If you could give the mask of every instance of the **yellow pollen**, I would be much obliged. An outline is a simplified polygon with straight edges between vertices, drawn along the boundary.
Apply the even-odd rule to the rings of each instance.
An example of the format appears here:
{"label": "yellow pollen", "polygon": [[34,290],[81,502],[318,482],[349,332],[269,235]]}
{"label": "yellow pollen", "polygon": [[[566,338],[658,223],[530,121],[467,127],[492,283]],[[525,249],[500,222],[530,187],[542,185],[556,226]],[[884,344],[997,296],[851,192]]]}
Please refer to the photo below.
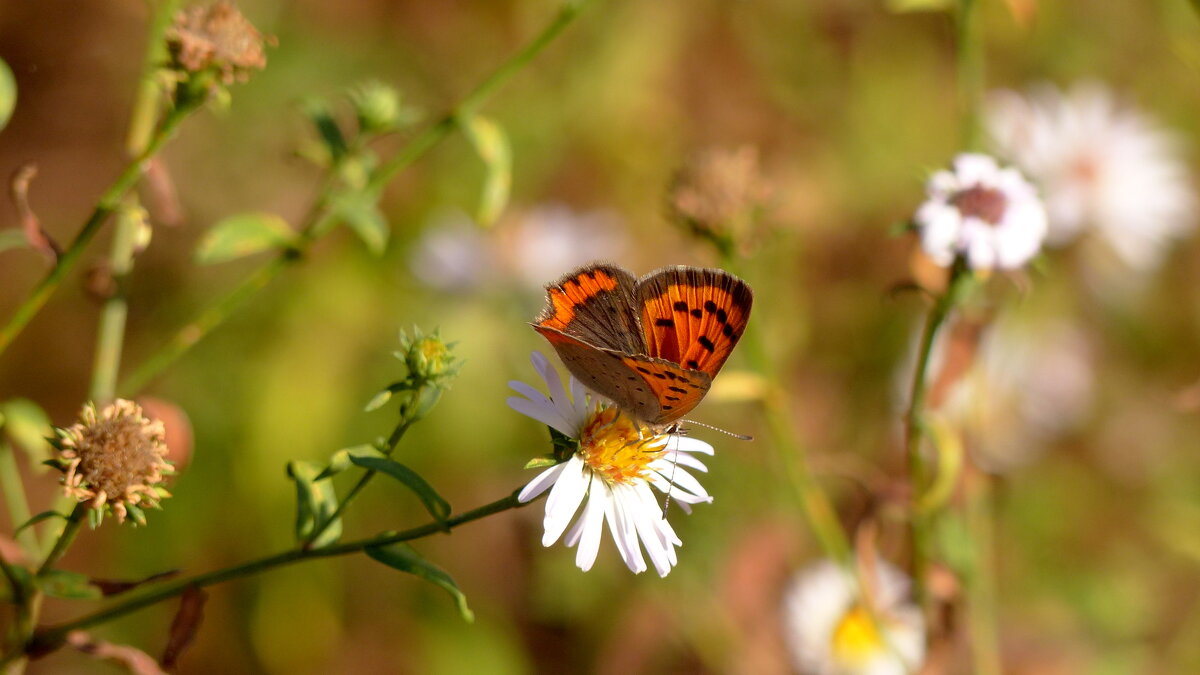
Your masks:
{"label": "yellow pollen", "polygon": [[835,629],[832,638],[834,655],[839,662],[849,665],[860,665],[878,654],[886,648],[872,618],[865,608],[856,604],[845,613]]}
{"label": "yellow pollen", "polygon": [[614,407],[608,407],[591,414],[584,425],[580,437],[580,455],[592,471],[611,484],[627,484],[643,477],[647,465],[661,454],[665,446],[647,427],[640,427]]}

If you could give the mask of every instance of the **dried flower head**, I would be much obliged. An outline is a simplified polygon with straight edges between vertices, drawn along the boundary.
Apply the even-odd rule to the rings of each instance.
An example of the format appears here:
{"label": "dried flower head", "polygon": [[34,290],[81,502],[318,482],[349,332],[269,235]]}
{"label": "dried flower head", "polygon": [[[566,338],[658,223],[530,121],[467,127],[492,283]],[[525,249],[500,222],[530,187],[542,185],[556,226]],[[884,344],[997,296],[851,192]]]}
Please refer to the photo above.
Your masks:
{"label": "dried flower head", "polygon": [[267,40],[229,1],[221,0],[208,7],[195,7],[179,12],[166,34],[173,69],[193,74],[209,71],[214,73],[220,83],[226,85],[247,80],[251,71],[265,67],[266,59],[263,47]]}
{"label": "dried flower head", "polygon": [[669,194],[669,207],[673,218],[693,232],[722,246],[750,244],[754,234],[751,230],[758,212],[770,193],[769,185],[761,174],[757,148],[746,145],[733,149],[711,149],[698,154],[676,174]]}
{"label": "dried flower head", "polygon": [[158,507],[159,500],[171,495],[162,487],[165,477],[174,473],[172,466],[166,459],[165,429],[161,421],[146,418],[140,406],[128,400],[119,399],[98,412],[94,403],[86,403],[80,414],[80,421],[70,427],[56,429],[59,457],[56,463],[65,473],[63,480],[65,494],[81,502],[88,501],[93,512],[92,523],[98,524],[106,512],[113,512],[121,523],[128,515],[136,524],[145,525],[144,507]]}

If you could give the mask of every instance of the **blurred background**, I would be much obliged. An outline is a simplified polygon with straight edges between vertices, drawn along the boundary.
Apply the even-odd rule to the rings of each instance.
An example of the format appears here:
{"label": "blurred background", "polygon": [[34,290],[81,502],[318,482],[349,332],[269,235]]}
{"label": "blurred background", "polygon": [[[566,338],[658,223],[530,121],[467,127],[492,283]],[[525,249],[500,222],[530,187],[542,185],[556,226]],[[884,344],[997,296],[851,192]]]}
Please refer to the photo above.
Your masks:
{"label": "blurred background", "polygon": [[[741,271],[758,296],[752,323],[787,394],[791,424],[848,527],[855,527],[903,473],[899,421],[903,377],[925,304],[919,294],[892,291],[913,276],[913,238],[894,233],[923,199],[922,181],[960,150],[952,20],[946,12],[902,12],[883,0],[592,0],[573,25],[485,106],[513,143],[512,191],[508,207],[490,230],[473,224],[485,170],[462,134],[454,134],[390,184],[383,203],[393,236],[381,257],[340,229],[145,389],[185,411],[195,433],[191,460],[146,528],[107,526],[81,537],[63,565],[100,578],[137,578],[175,567],[195,573],[284,549],[292,543],[294,489],[283,472],[288,459],[324,460],[332,451],[389,433],[395,411],[361,412],[375,391],[401,375],[392,353],[401,327],[439,328],[467,364],[436,410],[406,437],[395,457],[424,474],[459,511],[499,498],[533,478],[522,465],[549,450],[545,428],[505,406],[508,379],[537,383],[528,353],[551,351],[527,325],[543,303],[542,286],[580,263],[607,258],[641,274],[666,264],[716,265],[713,250],[670,219],[670,188],[680,169],[711,151],[733,153],[737,171],[754,173],[763,205]],[[1013,673],[1192,672],[1200,668],[1200,349],[1200,249],[1190,226],[1163,248],[1152,269],[1097,275],[1082,244],[1052,250],[1024,280],[1004,287],[992,336],[1031,371],[999,388],[970,448],[995,475],[1002,653]],[[669,577],[630,574],[607,539],[592,572],[576,570],[573,549],[540,546],[542,504],[495,516],[414,545],[456,578],[477,616],[465,625],[441,590],[360,556],[308,563],[211,589],[203,626],[180,671],[267,673],[788,672],[780,594],[792,571],[821,557],[766,441],[744,443],[698,428],[718,451],[703,482],[716,500],[672,521],[685,543]],[[233,89],[228,109],[193,116],[163,154],[184,215],[178,226],[158,225],[133,274],[125,366],[140,364],[182,324],[264,262],[260,257],[201,267],[192,260],[198,242],[214,221],[242,211],[270,211],[297,223],[311,202],[320,172],[296,154],[313,137],[299,103],[311,95],[337,100],[351,83],[373,78],[395,86],[430,124],[546,24],[558,8],[551,0],[294,0],[246,0],[238,6],[277,42],[265,70]],[[139,0],[0,2],[0,54],[16,75],[19,105],[0,137],[0,176],[36,161],[30,201],[53,238],[67,242],[124,163],[124,139],[144,46],[147,10]],[[1011,0],[982,3],[988,89],[1097,80],[1177,134],[1190,167],[1200,123],[1200,22],[1186,0],[1116,3]],[[98,311],[76,273],[0,361],[0,400],[24,396],[43,406],[55,424],[69,425],[86,396]],[[712,394],[691,417],[734,431],[762,436],[744,354],[735,353]],[[353,538],[425,522],[425,512],[411,493],[377,480],[350,512],[345,533]],[[175,607],[168,602],[97,629],[94,635],[159,653]],[[0,316],[8,317],[47,267],[40,255],[23,249],[0,254]],[[107,667],[66,649],[32,665],[30,673],[101,672]],[[27,468],[34,513],[51,504],[58,475]],[[45,621],[76,617],[84,605],[48,604]],[[0,212],[0,228],[19,225],[10,201]],[[87,255],[97,262],[108,248],[103,234]],[[410,133],[378,145],[387,155]],[[880,552],[904,564],[885,537]]]}

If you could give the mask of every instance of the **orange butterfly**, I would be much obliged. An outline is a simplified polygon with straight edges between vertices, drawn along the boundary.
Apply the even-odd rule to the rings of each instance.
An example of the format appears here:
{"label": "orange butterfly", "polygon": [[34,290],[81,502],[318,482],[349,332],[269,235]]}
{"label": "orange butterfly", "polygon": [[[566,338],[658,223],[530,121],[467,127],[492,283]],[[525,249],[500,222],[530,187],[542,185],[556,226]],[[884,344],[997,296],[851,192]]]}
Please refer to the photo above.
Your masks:
{"label": "orange butterfly", "polygon": [[679,266],[665,267],[638,279],[618,266],[592,263],[575,271],[547,287],[549,301],[532,326],[551,343],[570,372],[586,386],[608,398],[634,418],[657,429],[665,428],[687,414],[700,402],[743,333],[749,318],[753,297],[752,289],[742,280],[722,270]]}

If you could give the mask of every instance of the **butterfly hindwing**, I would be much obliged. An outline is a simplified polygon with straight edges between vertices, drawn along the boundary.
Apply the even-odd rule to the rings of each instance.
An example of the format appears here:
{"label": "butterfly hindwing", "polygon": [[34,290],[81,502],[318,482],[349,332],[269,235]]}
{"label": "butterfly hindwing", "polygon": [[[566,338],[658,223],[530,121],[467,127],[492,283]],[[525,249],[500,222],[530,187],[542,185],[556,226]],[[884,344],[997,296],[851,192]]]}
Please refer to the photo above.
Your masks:
{"label": "butterfly hindwing", "polygon": [[622,357],[622,362],[631,373],[635,373],[641,380],[641,384],[653,394],[654,409],[645,414],[640,410],[636,411],[642,419],[655,425],[669,424],[687,414],[699,404],[711,386],[711,377],[705,372],[685,369],[667,360],[638,355]]}
{"label": "butterfly hindwing", "polygon": [[535,320],[535,328],[548,328],[577,338],[588,344],[625,353],[637,354],[646,352],[634,293],[638,282],[629,272],[611,265],[594,264],[576,270],[547,287],[547,305]]}
{"label": "butterfly hindwing", "polygon": [[637,419],[653,422],[661,415],[661,408],[655,387],[648,383],[642,373],[627,365],[628,357],[616,351],[597,347],[556,329],[536,324],[535,328],[550,343],[573,376],[590,389],[610,399]]}
{"label": "butterfly hindwing", "polygon": [[646,276],[638,283],[637,292],[647,356],[677,363],[687,370],[701,371],[712,377],[719,371],[742,335],[749,318],[753,297],[750,287],[740,279],[722,270],[676,266],[661,269]]}

